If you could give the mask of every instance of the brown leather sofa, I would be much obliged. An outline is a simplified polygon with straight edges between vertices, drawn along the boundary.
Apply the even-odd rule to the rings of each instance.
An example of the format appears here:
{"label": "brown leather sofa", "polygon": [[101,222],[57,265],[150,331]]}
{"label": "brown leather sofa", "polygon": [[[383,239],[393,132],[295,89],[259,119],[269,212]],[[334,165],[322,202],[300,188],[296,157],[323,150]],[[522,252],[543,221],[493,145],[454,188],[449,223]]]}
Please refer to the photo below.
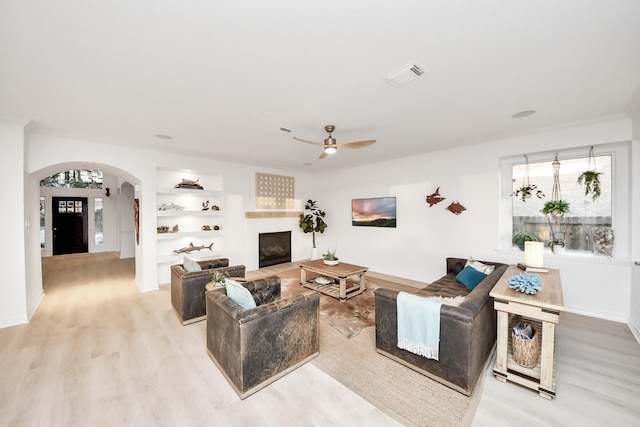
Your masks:
{"label": "brown leather sofa", "polygon": [[318,355],[319,351],[318,318],[319,302],[319,293],[311,290],[295,296],[280,298],[280,279],[277,275],[242,283],[251,293],[258,307],[245,309],[227,297],[226,288],[214,289],[206,293],[207,311],[207,347],[209,356],[222,372],[242,400],[285,375]]}
{"label": "brown leather sofa", "polygon": [[376,336],[376,348],[378,352],[399,362],[466,395],[470,395],[486,362],[493,350],[496,340],[496,315],[493,305],[493,299],[489,297],[489,292],[508,267],[504,264],[482,261],[483,263],[497,266],[472,292],[454,278],[465,267],[466,259],[458,258],[446,258],[446,275],[415,293],[424,297],[433,296],[452,297],[466,295],[464,302],[459,306],[442,305],[440,313],[440,337],[439,360],[429,359],[407,351],[397,347],[397,313],[396,302],[398,291],[381,288],[375,290]]}
{"label": "brown leather sofa", "polygon": [[171,300],[174,311],[183,325],[206,319],[205,297],[205,285],[212,280],[213,273],[217,271],[221,271],[225,273],[230,277],[244,277],[245,273],[245,265],[229,266],[229,259],[224,258],[197,261],[203,271],[193,272],[187,272],[182,264],[171,265]]}

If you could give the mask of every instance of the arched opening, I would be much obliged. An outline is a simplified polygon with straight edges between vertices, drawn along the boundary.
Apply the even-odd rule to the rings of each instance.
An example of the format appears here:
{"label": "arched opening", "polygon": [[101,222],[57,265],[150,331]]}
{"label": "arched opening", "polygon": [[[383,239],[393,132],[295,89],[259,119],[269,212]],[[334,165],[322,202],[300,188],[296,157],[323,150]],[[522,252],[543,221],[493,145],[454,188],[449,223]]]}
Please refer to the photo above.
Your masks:
{"label": "arched opening", "polygon": [[[76,254],[78,258],[77,262],[93,262],[96,255],[103,254],[117,255],[121,259],[133,258],[134,262],[123,264],[130,267],[132,277],[136,276],[139,263],[135,262],[136,252],[136,222],[134,205],[136,200],[136,191],[141,188],[140,180],[129,172],[107,164],[89,164],[78,162],[54,164],[33,172],[32,177],[39,182],[48,177],[63,171],[92,169],[101,171],[103,176],[103,185],[98,188],[76,188],[40,187],[41,231],[41,260],[61,255]],[[84,227],[81,232],[62,229],[61,224],[65,224],[64,220],[73,216],[84,217],[84,221],[66,221],[76,227]],[[85,240],[78,246],[82,249],[65,249],[64,242],[79,240],[78,234]],[[66,237],[65,233],[76,233]],[[50,270],[44,269],[43,275]],[[47,280],[43,277],[42,282]]]}

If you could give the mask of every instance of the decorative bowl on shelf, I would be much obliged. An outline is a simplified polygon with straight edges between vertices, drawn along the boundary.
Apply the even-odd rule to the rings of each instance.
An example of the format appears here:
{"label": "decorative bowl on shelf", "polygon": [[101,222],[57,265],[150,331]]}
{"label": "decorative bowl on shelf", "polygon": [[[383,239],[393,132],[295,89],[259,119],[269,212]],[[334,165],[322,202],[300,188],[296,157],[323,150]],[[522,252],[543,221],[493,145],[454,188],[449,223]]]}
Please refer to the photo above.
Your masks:
{"label": "decorative bowl on shelf", "polygon": [[339,260],[338,259],[332,260],[325,260],[327,259],[323,260],[324,264],[330,266],[334,266],[339,264]]}

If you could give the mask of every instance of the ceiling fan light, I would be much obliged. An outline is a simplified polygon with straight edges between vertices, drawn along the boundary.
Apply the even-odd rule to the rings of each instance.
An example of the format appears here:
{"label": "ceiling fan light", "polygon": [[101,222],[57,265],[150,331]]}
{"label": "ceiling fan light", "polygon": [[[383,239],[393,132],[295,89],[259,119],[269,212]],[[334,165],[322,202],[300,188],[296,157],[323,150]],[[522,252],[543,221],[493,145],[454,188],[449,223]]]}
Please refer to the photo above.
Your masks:
{"label": "ceiling fan light", "polygon": [[329,146],[324,148],[324,152],[327,154],[334,154],[337,150],[337,148],[335,147]]}

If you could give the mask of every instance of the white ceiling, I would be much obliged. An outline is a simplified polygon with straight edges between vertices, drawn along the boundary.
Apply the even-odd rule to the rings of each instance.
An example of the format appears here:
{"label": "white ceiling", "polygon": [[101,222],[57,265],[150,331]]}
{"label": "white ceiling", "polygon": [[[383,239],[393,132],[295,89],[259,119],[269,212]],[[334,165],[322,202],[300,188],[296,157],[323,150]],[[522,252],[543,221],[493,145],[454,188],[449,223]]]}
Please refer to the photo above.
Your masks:
{"label": "white ceiling", "polygon": [[[329,170],[405,156],[548,128],[621,115],[640,84],[640,0],[409,0],[313,0],[309,1],[257,0],[0,0],[0,117],[32,119],[39,129],[125,144],[192,152],[282,167]],[[358,150],[344,150],[319,161],[320,148],[292,140],[293,135],[322,142],[326,124],[337,126],[333,136],[340,142],[378,138],[376,145]],[[386,74],[415,59],[430,71],[418,80],[397,89],[385,81]],[[514,120],[510,115],[523,110],[537,110],[534,116]],[[172,141],[158,139],[155,134],[173,135]]]}

